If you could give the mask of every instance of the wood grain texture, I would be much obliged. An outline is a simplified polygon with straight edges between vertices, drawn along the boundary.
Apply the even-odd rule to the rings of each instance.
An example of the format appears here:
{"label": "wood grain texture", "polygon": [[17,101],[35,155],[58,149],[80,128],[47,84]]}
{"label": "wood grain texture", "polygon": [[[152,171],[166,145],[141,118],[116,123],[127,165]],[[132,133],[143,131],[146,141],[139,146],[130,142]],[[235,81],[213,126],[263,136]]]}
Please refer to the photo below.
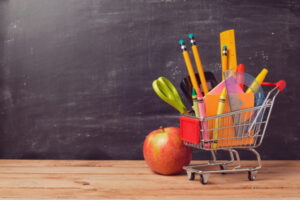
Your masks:
{"label": "wood grain texture", "polygon": [[[198,175],[194,181],[189,181],[184,173],[176,176],[163,176],[155,174],[151,172],[144,161],[98,161],[50,160],[0,160],[0,199],[111,199],[272,199],[295,199],[300,198],[300,161],[263,161],[263,167],[259,172],[256,181],[249,182],[245,173],[239,174],[230,174],[224,175],[218,174],[214,174],[209,177],[209,185],[204,185],[200,184]],[[250,165],[254,162],[248,161],[244,165]],[[192,163],[200,163],[204,161],[195,161]]]}

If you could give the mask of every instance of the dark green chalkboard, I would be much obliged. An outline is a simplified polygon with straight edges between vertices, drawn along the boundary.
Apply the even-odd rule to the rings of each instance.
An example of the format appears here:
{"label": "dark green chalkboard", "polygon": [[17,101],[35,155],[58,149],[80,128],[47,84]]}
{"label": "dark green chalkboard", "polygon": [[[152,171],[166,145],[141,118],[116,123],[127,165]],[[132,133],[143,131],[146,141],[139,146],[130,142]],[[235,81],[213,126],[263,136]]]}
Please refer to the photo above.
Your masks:
{"label": "dark green chalkboard", "polygon": [[[269,1],[223,0],[206,1],[202,0],[127,0],[123,1],[99,0],[1,0],[0,5],[0,158],[76,159],[142,159],[141,147],[146,134],[160,126],[179,126],[178,113],[158,98],[152,90],[151,85],[152,81],[161,75],[167,77],[179,88],[180,80],[187,75],[177,41],[186,38],[186,34],[191,32],[196,35],[205,69],[217,73],[220,69],[219,42],[219,32],[229,29],[235,29],[237,46],[238,62],[245,64],[248,73],[255,75],[264,67],[270,70],[266,81],[286,80],[288,84],[287,90],[277,98],[263,144],[260,150],[263,159],[299,159],[299,91],[295,89],[299,87],[300,39],[300,2],[296,0]],[[207,159],[207,155],[196,152],[194,159]]]}

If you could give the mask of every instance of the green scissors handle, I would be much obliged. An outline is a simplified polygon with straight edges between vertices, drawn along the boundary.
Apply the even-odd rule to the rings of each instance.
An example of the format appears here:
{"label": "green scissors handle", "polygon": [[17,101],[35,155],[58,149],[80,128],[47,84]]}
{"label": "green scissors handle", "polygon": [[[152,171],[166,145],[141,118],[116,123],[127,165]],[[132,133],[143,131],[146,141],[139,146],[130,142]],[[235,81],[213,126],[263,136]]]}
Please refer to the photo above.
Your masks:
{"label": "green scissors handle", "polygon": [[153,89],[160,98],[167,103],[176,109],[182,114],[187,112],[187,110],[180,97],[178,92],[175,87],[167,78],[163,77],[159,77],[159,78],[153,81],[152,85]]}

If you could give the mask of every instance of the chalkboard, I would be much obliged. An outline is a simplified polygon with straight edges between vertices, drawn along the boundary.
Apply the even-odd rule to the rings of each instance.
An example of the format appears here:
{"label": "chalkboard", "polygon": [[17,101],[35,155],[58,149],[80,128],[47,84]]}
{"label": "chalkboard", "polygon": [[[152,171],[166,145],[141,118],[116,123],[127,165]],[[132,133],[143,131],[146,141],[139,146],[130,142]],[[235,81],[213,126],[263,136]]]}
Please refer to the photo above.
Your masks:
{"label": "chalkboard", "polygon": [[[202,60],[205,70],[213,71],[220,80],[219,32],[229,29],[235,29],[237,46],[238,62],[245,64],[247,72],[255,76],[264,66],[270,70],[266,81],[287,80],[288,88],[277,97],[263,144],[258,150],[264,159],[299,159],[299,92],[295,88],[299,85],[300,41],[300,2],[296,0],[253,1],[241,0],[217,0],[213,1],[197,0],[130,0],[122,1],[100,0],[50,0],[1,0],[0,5],[0,158],[47,159],[142,159],[142,145],[146,134],[162,126],[179,126],[179,113],[156,96],[152,89],[151,82],[160,76],[168,77],[179,90],[179,82],[187,75],[178,43],[178,39],[187,39],[186,34],[191,32],[196,35]],[[201,151],[195,151],[193,159],[208,159],[208,154]],[[243,158],[252,159],[246,153]]]}

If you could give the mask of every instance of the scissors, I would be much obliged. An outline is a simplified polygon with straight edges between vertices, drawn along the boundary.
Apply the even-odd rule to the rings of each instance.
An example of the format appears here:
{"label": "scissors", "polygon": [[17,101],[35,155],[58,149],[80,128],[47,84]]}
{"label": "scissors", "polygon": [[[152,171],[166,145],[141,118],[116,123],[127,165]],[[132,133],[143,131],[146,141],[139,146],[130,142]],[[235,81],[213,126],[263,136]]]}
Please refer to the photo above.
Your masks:
{"label": "scissors", "polygon": [[167,78],[163,77],[159,77],[159,78],[153,81],[152,85],[153,89],[160,98],[167,103],[176,109],[182,114],[187,112],[187,110],[180,97],[175,87]]}
{"label": "scissors", "polygon": [[[190,105],[193,105],[192,96],[192,88],[191,80],[189,76],[187,76],[181,81],[180,86],[181,90],[183,93],[187,101]],[[205,71],[207,72],[204,72],[206,78],[208,89],[209,90],[210,90],[215,87],[218,83],[213,73],[209,71]],[[202,87],[202,86],[198,73],[196,73],[196,78],[198,83],[200,83],[200,87]]]}

